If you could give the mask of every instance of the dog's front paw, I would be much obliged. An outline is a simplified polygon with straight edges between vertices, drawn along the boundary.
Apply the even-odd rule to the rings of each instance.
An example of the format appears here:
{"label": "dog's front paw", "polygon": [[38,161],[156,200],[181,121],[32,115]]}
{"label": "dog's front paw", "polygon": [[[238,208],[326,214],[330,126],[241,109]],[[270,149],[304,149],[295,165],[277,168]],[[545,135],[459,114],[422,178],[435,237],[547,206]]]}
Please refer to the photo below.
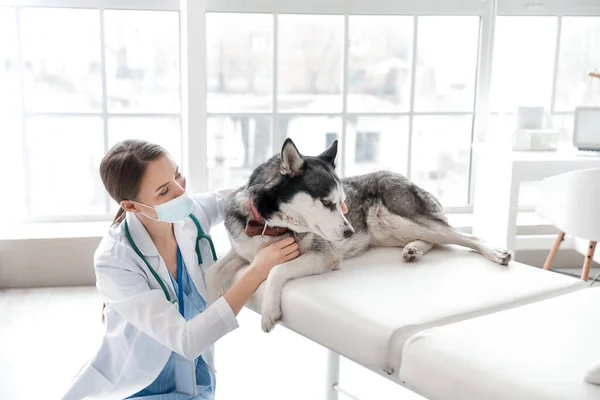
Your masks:
{"label": "dog's front paw", "polygon": [[410,262],[414,261],[418,258],[417,257],[421,255],[421,253],[417,246],[413,244],[409,244],[403,248],[403,256],[405,261]]}
{"label": "dog's front paw", "polygon": [[499,264],[504,266],[508,265],[510,261],[511,261],[513,256],[511,252],[509,250],[496,248],[495,250],[494,248],[494,257],[493,261]]}
{"label": "dog's front paw", "polygon": [[263,332],[269,333],[274,328],[277,323],[281,318],[282,312],[281,314],[281,309],[279,305],[275,306],[266,305],[263,307],[262,314],[261,324]]}
{"label": "dog's front paw", "polygon": [[487,259],[501,265],[505,266],[509,264],[513,257],[513,253],[508,250],[503,248],[497,247],[490,243],[486,241],[481,243],[479,250]]}
{"label": "dog's front paw", "polygon": [[501,265],[507,266],[513,257],[511,252],[505,249],[497,248],[489,248],[484,254],[489,260]]}

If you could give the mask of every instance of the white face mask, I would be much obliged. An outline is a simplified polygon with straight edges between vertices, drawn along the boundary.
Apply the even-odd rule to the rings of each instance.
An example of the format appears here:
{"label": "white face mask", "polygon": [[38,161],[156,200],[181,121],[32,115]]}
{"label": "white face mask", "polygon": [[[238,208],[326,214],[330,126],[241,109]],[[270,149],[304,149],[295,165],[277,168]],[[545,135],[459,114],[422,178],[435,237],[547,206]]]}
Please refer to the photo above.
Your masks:
{"label": "white face mask", "polygon": [[145,216],[152,219],[163,222],[177,222],[182,220],[190,214],[193,206],[193,200],[187,192],[185,192],[180,196],[161,204],[153,206],[149,206],[142,203],[134,202],[135,203],[150,208],[152,208],[156,211],[158,218],[154,218],[142,213]]}

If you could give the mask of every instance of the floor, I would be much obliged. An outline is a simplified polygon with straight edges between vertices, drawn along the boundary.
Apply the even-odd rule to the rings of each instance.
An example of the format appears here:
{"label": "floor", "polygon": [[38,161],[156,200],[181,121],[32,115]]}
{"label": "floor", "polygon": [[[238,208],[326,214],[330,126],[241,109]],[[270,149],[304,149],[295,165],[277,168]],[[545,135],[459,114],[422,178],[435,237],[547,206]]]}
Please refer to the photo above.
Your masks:
{"label": "floor", "polygon": [[[77,287],[0,291],[0,309],[3,313],[0,334],[0,399],[20,400],[39,399],[59,399],[78,370],[95,351],[102,335],[101,314],[101,302],[94,287]],[[324,399],[326,350],[318,345],[280,326],[268,335],[261,332],[259,316],[246,308],[238,317],[240,328],[216,343],[218,379],[217,400],[259,399],[264,400],[291,400]],[[419,400],[423,398],[347,360],[341,360],[341,384],[358,398],[366,400],[372,399]],[[340,400],[351,399],[340,395]]]}
{"label": "floor", "polygon": [[[579,267],[567,268],[558,268],[552,270],[560,273],[578,278],[581,276],[581,272],[582,268],[578,266]],[[600,285],[600,267],[591,267],[589,275],[589,281],[591,285],[593,281],[593,286],[597,286]],[[595,282],[594,280],[597,276],[598,278]]]}

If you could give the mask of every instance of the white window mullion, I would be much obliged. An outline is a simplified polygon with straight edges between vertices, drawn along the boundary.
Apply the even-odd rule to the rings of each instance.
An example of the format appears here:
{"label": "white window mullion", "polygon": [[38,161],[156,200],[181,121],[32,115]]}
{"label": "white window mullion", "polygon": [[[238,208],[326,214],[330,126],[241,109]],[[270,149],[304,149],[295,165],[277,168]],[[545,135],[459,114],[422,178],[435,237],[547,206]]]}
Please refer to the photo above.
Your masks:
{"label": "white window mullion", "polygon": [[593,0],[566,0],[544,1],[503,0],[500,1],[498,15],[505,16],[596,16],[600,16],[600,2]]}
{"label": "white window mullion", "polygon": [[179,11],[179,0],[0,0],[0,6],[37,7],[66,8],[93,9],[109,9],[134,10]]}
{"label": "white window mullion", "polygon": [[490,96],[492,72],[493,60],[493,50],[498,0],[489,0],[485,14],[481,16],[480,25],[480,33],[477,63],[477,77],[475,97],[475,110],[474,133],[473,142],[485,141],[486,137],[490,110]]}
{"label": "white window mullion", "polygon": [[189,190],[193,192],[205,192],[208,188],[207,149],[207,120],[206,97],[207,93],[206,76],[206,17],[205,10],[206,2],[199,0],[182,0],[180,13],[181,73],[182,141],[185,151],[183,157]]}
{"label": "white window mullion", "polygon": [[[298,112],[294,111],[290,112],[278,112],[275,114],[286,117],[316,117],[325,116],[342,117],[344,113],[346,116],[361,117],[406,117],[411,115],[420,116],[468,116],[473,115],[473,111],[435,111],[395,112],[371,112],[367,111],[363,112],[355,112],[351,111],[341,112]],[[208,117],[271,117],[276,113],[270,112],[251,111],[247,112],[208,112]],[[109,116],[117,115],[121,117],[178,117],[180,114],[137,114],[125,113],[113,114],[109,113]],[[68,113],[68,115],[97,115],[97,113]],[[37,113],[34,115],[46,115],[42,113]],[[557,114],[561,113],[559,110]]]}
{"label": "white window mullion", "polygon": [[473,127],[469,165],[469,172],[468,199],[470,212],[474,207],[475,193],[475,181],[477,154],[473,153],[474,148],[472,144],[485,141],[488,134],[491,98],[491,84],[492,76],[495,29],[498,10],[498,0],[488,0],[488,6],[480,19],[479,42],[478,48],[476,86],[473,122]]}
{"label": "white window mullion", "polygon": [[[107,100],[107,76],[105,47],[105,34],[104,13],[104,9],[99,9],[99,21],[100,25],[99,29],[100,37],[100,50],[101,72],[101,80],[102,110],[103,138],[104,154],[108,153],[109,147],[108,117]],[[110,213],[111,198],[106,191],[104,195],[106,213]]]}
{"label": "white window mullion", "polygon": [[278,137],[279,122],[278,113],[278,80],[279,82],[278,74],[278,50],[279,36],[278,32],[279,16],[276,10],[273,14],[273,28],[272,59],[272,102],[271,136],[271,154],[275,154],[280,150],[276,147],[282,144],[274,144],[274,138]]}
{"label": "white window mullion", "polygon": [[408,179],[411,179],[412,145],[414,118],[414,107],[416,83],[416,73],[418,50],[417,51],[418,39],[418,27],[419,19],[417,15],[414,15],[413,32],[413,36],[411,70],[410,96],[409,105],[409,118],[408,141],[407,147],[408,151],[407,158],[406,175]]}
{"label": "white window mullion", "polygon": [[347,120],[347,107],[348,85],[348,64],[349,54],[348,56],[349,48],[349,16],[347,12],[344,15],[344,29],[342,61],[342,86],[341,90],[342,94],[342,116],[341,121],[342,125],[341,130],[341,136],[339,154],[340,152],[339,163],[339,169],[338,173],[341,177],[345,177],[346,153]]}
{"label": "white window mullion", "polygon": [[558,76],[559,68],[559,62],[561,39],[563,17],[558,15],[558,20],[556,42],[555,48],[554,65],[551,96],[550,111],[551,116],[554,116],[555,108],[556,92]]}
{"label": "white window mullion", "polygon": [[18,75],[19,77],[19,88],[21,96],[21,102],[20,106],[21,110],[20,116],[21,122],[22,144],[22,153],[24,170],[25,190],[25,200],[26,218],[30,218],[32,213],[31,204],[31,176],[26,124],[27,122],[27,118],[25,98],[25,71],[23,55],[23,46],[21,22],[21,8],[17,7],[15,10],[17,49]]}
{"label": "white window mullion", "polygon": [[378,0],[365,1],[355,0],[312,0],[308,1],[290,0],[207,0],[207,8],[209,12],[269,13],[276,9],[283,14],[336,14],[341,15],[345,13],[352,15],[409,15],[413,14],[432,15],[478,15],[485,6],[483,0],[420,0],[416,1]]}
{"label": "white window mullion", "polygon": [[[181,113],[167,113],[151,112],[147,113],[141,112],[109,112],[105,112],[107,118],[115,117],[130,118],[179,118]],[[103,111],[97,112],[79,112],[75,111],[71,112],[62,112],[58,111],[54,112],[45,112],[27,112],[25,113],[27,117],[71,117],[75,116],[80,117],[93,117],[102,116]],[[231,113],[226,115],[232,115]]]}

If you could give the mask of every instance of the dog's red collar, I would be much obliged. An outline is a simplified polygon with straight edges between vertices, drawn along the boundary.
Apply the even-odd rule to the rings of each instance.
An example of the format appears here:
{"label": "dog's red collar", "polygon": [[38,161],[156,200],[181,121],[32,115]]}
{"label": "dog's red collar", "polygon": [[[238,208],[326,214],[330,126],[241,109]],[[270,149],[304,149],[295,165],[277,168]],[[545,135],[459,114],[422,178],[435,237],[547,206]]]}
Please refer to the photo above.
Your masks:
{"label": "dog's red collar", "polygon": [[270,227],[266,226],[264,220],[256,208],[253,201],[251,199],[250,203],[250,207],[253,219],[247,221],[245,229],[245,233],[249,236],[253,237],[254,236],[264,235],[269,236],[279,236],[284,234],[288,232],[288,228],[278,227]]}

